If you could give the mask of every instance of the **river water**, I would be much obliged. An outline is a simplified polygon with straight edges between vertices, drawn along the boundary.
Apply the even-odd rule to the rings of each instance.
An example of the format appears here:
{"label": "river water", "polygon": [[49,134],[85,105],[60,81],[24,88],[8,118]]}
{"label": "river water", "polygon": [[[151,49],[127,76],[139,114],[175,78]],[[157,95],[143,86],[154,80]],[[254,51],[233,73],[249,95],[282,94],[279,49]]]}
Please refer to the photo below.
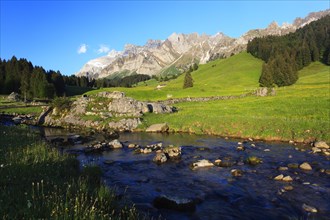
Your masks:
{"label": "river water", "polygon": [[[162,217],[168,219],[316,219],[330,219],[330,175],[322,172],[322,169],[330,169],[330,160],[324,156],[309,153],[308,146],[306,151],[297,150],[295,146],[281,143],[248,142],[242,143],[246,147],[246,151],[237,151],[238,140],[227,140],[217,137],[182,134],[121,133],[119,140],[126,146],[131,143],[142,146],[162,142],[165,146],[171,144],[182,147],[182,155],[180,160],[168,161],[164,164],[158,165],[151,161],[156,153],[144,154],[136,154],[133,150],[126,147],[96,154],[79,153],[78,158],[82,165],[98,165],[102,169],[104,182],[109,186],[115,188],[118,194],[122,194],[134,203],[139,210],[153,217]],[[167,209],[158,209],[153,206],[154,198],[164,196],[178,200],[191,200],[197,203],[195,212],[180,212]],[[206,159],[213,161],[218,158],[232,163],[231,167],[212,167],[191,170],[190,165],[200,159]],[[74,134],[61,129],[49,129],[44,131],[47,138],[62,137]],[[313,167],[313,171],[304,171],[298,168],[292,168],[282,171],[278,170],[279,167],[286,167],[292,163],[300,164],[307,161]],[[264,163],[254,166],[243,163],[248,156],[256,156],[262,159]],[[274,180],[275,176],[280,174],[292,176],[293,181],[289,183]],[[316,213],[308,213],[302,207],[304,203],[315,208],[319,211]],[[244,172],[242,177],[234,177],[230,174],[232,169],[239,169]],[[86,144],[63,148],[70,151],[85,148]],[[283,190],[288,186],[292,186],[293,190]],[[103,137],[95,135],[96,140]]]}

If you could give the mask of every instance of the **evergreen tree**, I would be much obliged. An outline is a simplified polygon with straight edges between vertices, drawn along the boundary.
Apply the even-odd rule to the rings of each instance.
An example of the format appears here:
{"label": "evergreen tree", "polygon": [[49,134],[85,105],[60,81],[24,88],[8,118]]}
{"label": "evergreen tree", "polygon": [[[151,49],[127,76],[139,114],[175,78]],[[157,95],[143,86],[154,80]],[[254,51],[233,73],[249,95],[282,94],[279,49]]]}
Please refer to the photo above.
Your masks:
{"label": "evergreen tree", "polygon": [[268,64],[263,67],[259,81],[261,85],[270,85],[272,81],[267,84],[266,80],[272,80],[278,86],[282,86],[291,85],[297,81],[298,77],[298,71],[312,62],[319,61],[329,65],[330,61],[329,55],[330,53],[330,16],[328,15],[301,28],[292,33],[282,36],[269,36],[260,38],[256,38],[249,42],[246,50],[254,56],[263,60]]}
{"label": "evergreen tree", "polygon": [[193,81],[194,83],[192,76],[191,77],[191,72],[189,71],[187,72],[186,73],[184,79],[183,89],[191,87],[193,87]]}
{"label": "evergreen tree", "polygon": [[21,94],[23,95],[25,103],[27,100],[30,89],[30,75],[27,69],[24,69],[21,75],[20,88]]}
{"label": "evergreen tree", "polygon": [[260,86],[263,87],[273,87],[274,82],[273,77],[272,69],[270,65],[271,64],[268,64],[264,63],[262,67],[262,71],[261,75],[259,79]]}

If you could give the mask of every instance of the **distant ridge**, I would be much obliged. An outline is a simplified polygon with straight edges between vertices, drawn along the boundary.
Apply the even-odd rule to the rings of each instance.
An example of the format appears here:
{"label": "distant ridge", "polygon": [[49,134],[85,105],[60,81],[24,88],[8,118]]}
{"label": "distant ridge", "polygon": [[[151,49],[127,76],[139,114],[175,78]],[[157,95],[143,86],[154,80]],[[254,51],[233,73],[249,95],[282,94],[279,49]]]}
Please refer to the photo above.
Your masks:
{"label": "distant ridge", "polygon": [[[185,69],[190,65],[194,63],[207,63],[208,61],[223,57],[227,57],[245,50],[248,42],[256,37],[272,35],[284,35],[294,31],[312,22],[330,14],[330,10],[310,13],[306,18],[296,18],[292,24],[285,23],[280,26],[276,22],[272,22],[269,26],[263,29],[255,29],[249,31],[238,38],[232,38],[220,32],[214,35],[208,35],[204,34],[200,35],[197,33],[188,34],[174,33],[165,40],[148,40],[144,46],[138,46],[130,44],[126,44],[123,51],[117,51],[113,50],[106,55],[89,61],[75,74],[78,76],[87,76],[91,78],[118,77],[123,77],[127,75],[135,74],[158,75],[161,73],[174,74]],[[172,71],[165,71],[168,69]]]}

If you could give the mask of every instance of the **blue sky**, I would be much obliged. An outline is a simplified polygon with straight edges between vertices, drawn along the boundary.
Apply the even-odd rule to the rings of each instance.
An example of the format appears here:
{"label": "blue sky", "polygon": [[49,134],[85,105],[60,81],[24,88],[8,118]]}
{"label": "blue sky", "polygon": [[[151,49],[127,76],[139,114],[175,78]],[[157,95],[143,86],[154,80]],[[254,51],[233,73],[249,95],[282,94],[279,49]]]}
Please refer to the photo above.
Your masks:
{"label": "blue sky", "polygon": [[52,69],[66,75],[74,74],[89,60],[107,54],[111,49],[122,50],[126,43],[144,45],[148,39],[165,39],[174,32],[181,33],[204,33],[212,35],[218,32],[222,32],[231,37],[238,37],[250,29],[259,28],[264,28],[273,21],[277,21],[280,25],[284,22],[292,23],[296,17],[304,17],[309,13],[329,9],[329,0],[277,1],[165,1],[42,1],[15,1],[1,0],[1,15],[0,58],[9,59],[14,55],[18,58],[25,58],[29,60],[35,65],[43,66],[46,70]]}

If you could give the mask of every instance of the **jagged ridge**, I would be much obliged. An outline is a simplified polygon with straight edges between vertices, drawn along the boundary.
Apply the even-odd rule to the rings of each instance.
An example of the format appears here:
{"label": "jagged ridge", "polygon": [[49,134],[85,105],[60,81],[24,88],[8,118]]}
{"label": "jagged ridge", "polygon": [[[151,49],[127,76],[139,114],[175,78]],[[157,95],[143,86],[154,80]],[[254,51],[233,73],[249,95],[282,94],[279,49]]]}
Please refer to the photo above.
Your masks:
{"label": "jagged ridge", "polygon": [[82,68],[76,75],[79,76],[87,76],[93,78],[99,78],[115,76],[123,76],[135,73],[139,74],[156,75],[170,67],[174,67],[182,71],[194,62],[203,64],[220,57],[227,57],[245,50],[248,42],[256,37],[260,37],[270,35],[283,35],[287,34],[327,15],[330,14],[330,10],[310,13],[306,18],[296,18],[292,24],[285,23],[280,26],[274,21],[266,29],[255,29],[249,31],[238,38],[232,38],[222,33],[218,33],[212,36],[204,34],[200,35],[198,33],[186,34],[180,34],[174,33],[165,40],[148,40],[144,46],[138,46],[130,44],[125,45],[124,51],[118,51],[112,50],[108,55],[92,60],[85,64]]}

